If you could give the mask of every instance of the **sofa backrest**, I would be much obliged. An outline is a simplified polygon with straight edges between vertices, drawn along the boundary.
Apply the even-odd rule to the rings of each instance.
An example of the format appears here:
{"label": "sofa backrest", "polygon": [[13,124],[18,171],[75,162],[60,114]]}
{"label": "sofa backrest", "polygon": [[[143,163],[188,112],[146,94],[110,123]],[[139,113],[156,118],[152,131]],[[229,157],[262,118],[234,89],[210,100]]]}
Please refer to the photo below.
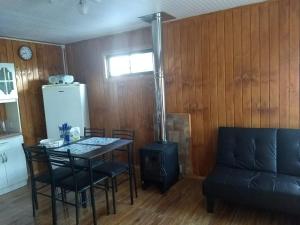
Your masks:
{"label": "sofa backrest", "polygon": [[276,163],[276,139],[277,129],[267,128],[234,128],[223,127],[219,128],[218,147],[217,160],[217,164],[235,168],[247,169],[252,170],[271,172],[277,172]]}
{"label": "sofa backrest", "polygon": [[277,140],[277,171],[280,173],[298,176],[300,176],[300,129],[278,129]]}

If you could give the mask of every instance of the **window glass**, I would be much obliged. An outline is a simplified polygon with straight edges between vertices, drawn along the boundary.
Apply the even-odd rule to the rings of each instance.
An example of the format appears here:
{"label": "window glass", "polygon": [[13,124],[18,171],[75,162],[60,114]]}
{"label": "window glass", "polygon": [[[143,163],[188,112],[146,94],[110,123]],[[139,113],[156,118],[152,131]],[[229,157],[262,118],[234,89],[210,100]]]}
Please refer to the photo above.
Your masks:
{"label": "window glass", "polygon": [[127,55],[123,56],[118,56],[110,57],[109,60],[109,66],[110,76],[119,76],[123,74],[127,74],[130,73],[130,57]]}
{"label": "window glass", "polygon": [[138,73],[142,72],[153,71],[153,56],[152,52],[147,52],[149,53],[141,53],[133,54],[130,56],[131,68],[131,72],[134,73]]}
{"label": "window glass", "polygon": [[153,55],[152,51],[148,50],[150,51],[136,52],[131,52],[127,54],[108,56],[106,57],[107,73],[107,77],[115,77],[134,74],[141,74],[147,72],[152,72],[153,70]]}

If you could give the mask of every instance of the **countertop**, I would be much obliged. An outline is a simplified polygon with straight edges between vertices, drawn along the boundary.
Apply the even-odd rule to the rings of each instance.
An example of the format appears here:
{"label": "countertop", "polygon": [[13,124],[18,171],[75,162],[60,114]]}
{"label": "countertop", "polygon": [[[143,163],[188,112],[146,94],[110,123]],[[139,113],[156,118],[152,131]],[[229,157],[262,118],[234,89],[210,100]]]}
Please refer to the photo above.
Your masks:
{"label": "countertop", "polygon": [[0,140],[13,137],[18,136],[23,134],[20,133],[0,133]]}

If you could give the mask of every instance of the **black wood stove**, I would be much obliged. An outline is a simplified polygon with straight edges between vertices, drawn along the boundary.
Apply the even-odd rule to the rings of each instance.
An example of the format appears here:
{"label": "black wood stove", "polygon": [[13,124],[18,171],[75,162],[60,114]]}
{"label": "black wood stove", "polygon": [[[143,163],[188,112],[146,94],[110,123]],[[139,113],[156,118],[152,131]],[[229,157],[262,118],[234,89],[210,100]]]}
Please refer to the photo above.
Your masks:
{"label": "black wood stove", "polygon": [[143,147],[140,151],[141,175],[142,184],[142,188],[145,189],[151,184],[157,185],[160,189],[161,193],[166,192],[178,179],[179,174],[178,153],[178,147],[177,143],[154,143]]}
{"label": "black wood stove", "polygon": [[165,98],[164,70],[163,67],[163,52],[162,39],[163,41],[162,33],[162,21],[173,19],[176,18],[164,12],[160,12],[140,17],[144,21],[152,24],[152,37],[153,47],[154,63],[155,97],[155,126],[155,139],[157,142],[147,145],[140,150],[141,174],[142,183],[144,189],[150,184],[158,184],[163,192],[167,191],[171,185],[175,183],[178,179],[179,174],[178,151],[178,145],[175,143],[171,143],[167,141],[166,133],[166,121]]}

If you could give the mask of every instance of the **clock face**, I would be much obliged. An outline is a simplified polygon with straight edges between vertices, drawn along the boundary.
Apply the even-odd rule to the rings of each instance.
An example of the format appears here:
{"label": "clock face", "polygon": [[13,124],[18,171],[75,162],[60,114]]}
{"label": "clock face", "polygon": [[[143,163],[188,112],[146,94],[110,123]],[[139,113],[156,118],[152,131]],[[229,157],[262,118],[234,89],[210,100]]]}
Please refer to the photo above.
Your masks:
{"label": "clock face", "polygon": [[19,50],[19,56],[24,60],[30,60],[32,57],[32,49],[31,51],[30,47],[26,46],[22,46]]}

